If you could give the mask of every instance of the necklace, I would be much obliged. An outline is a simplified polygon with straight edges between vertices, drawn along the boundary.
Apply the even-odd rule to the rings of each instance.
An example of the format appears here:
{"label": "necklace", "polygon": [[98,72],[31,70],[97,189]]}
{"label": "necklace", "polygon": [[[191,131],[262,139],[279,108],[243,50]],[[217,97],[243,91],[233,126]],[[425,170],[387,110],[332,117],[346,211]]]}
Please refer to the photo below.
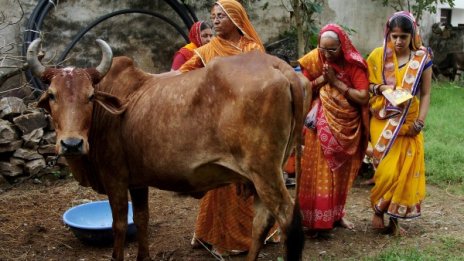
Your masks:
{"label": "necklace", "polygon": [[241,46],[240,48],[241,44],[242,38],[241,36],[240,38],[237,44],[236,44],[231,41],[229,41],[232,46],[241,51],[242,51]]}
{"label": "necklace", "polygon": [[409,54],[408,59],[404,61],[402,59],[401,62],[404,62],[401,64],[399,63],[400,61],[400,59],[398,59],[398,64],[400,65],[397,67],[401,68],[403,67],[411,60],[412,56],[412,51],[410,50]]}

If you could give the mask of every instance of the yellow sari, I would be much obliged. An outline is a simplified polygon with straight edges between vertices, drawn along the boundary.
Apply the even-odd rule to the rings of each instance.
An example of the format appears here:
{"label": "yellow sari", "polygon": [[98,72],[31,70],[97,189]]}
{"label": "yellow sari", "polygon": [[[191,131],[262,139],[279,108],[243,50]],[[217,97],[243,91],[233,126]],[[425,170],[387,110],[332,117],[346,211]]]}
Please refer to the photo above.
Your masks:
{"label": "yellow sari", "polygon": [[[371,192],[371,203],[376,212],[380,214],[384,213],[397,218],[412,218],[420,216],[421,211],[420,205],[425,196],[425,176],[424,143],[423,134],[420,133],[416,136],[405,136],[406,132],[413,124],[419,113],[419,100],[417,96],[414,96],[397,136],[387,153],[380,162],[376,169],[374,177],[375,181],[375,185]],[[382,77],[384,47],[378,47],[370,55],[367,60],[369,72],[369,82],[376,84],[383,84],[383,75]],[[373,144],[378,141],[389,119],[380,119],[377,117],[371,117],[370,126],[370,137]],[[402,82],[408,66],[407,64],[399,69],[396,59],[394,61],[395,70],[396,86],[402,86]],[[385,99],[383,95],[371,96],[370,105],[371,111],[378,111],[385,103]]]}

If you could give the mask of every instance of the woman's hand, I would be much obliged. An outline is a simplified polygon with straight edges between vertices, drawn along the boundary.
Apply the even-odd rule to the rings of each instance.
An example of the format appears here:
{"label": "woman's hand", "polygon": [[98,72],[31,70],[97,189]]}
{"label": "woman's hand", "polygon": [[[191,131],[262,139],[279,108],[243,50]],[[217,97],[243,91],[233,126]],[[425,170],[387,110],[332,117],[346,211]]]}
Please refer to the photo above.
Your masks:
{"label": "woman's hand", "polygon": [[415,136],[419,134],[422,130],[424,127],[424,121],[419,119],[416,119],[413,124],[410,125],[407,130],[405,134],[405,136]]}
{"label": "woman's hand", "polygon": [[379,90],[378,91],[381,95],[382,93],[382,92],[388,89],[394,90],[395,88],[395,86],[391,85],[383,85],[383,84],[379,86]]}
{"label": "woman's hand", "polygon": [[325,63],[323,66],[323,75],[325,80],[330,84],[334,84],[336,81],[337,80],[335,72],[332,67]]}
{"label": "woman's hand", "polygon": [[319,91],[320,88],[325,84],[326,84],[326,81],[323,75],[321,75],[315,79],[311,81],[310,80],[310,85],[313,91],[315,92]]}
{"label": "woman's hand", "polygon": [[413,137],[418,135],[421,132],[417,130],[416,130],[412,124],[411,126],[409,126],[405,134],[403,135],[408,136],[409,136]]}

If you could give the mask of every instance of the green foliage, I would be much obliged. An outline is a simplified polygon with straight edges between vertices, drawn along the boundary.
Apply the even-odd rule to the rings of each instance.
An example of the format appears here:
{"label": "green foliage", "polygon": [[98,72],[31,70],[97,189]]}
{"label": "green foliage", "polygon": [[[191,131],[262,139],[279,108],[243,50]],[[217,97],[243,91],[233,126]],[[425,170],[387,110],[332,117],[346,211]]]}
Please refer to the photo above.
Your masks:
{"label": "green foliage", "polygon": [[445,185],[449,183],[458,184],[464,184],[464,176],[461,174],[464,173],[464,147],[459,145],[464,143],[464,117],[462,114],[462,106],[464,103],[464,88],[455,85],[451,83],[434,83],[432,90],[430,106],[426,121],[426,127],[424,131],[425,143],[425,153],[427,181],[432,184]]}
{"label": "green foliage", "polygon": [[349,27],[348,27],[345,25],[340,25],[347,34],[351,36],[352,35],[356,33],[358,32],[354,29]]}
{"label": "green foliage", "polygon": [[317,46],[317,41],[318,35],[320,28],[314,19],[313,16],[322,12],[323,6],[323,1],[319,0],[300,0],[301,4],[300,6],[302,11],[303,26],[303,31],[304,39],[308,39],[305,44],[305,51],[311,50]]}
{"label": "green foliage", "polygon": [[408,10],[406,11],[412,12],[418,22],[422,17],[423,12],[426,11],[432,13],[436,13],[436,4],[440,3],[443,4],[447,4],[451,7],[455,6],[454,5],[454,0],[408,0],[404,1],[398,0],[372,0],[374,1],[381,2],[383,6],[388,6],[392,8],[397,11]]}
{"label": "green foliage", "polygon": [[315,24],[310,25],[312,26],[308,26],[307,31],[305,36],[307,36],[304,38],[308,39],[305,46],[305,51],[308,51],[317,47],[318,43],[318,38],[319,32],[321,28],[320,27],[315,25]]}

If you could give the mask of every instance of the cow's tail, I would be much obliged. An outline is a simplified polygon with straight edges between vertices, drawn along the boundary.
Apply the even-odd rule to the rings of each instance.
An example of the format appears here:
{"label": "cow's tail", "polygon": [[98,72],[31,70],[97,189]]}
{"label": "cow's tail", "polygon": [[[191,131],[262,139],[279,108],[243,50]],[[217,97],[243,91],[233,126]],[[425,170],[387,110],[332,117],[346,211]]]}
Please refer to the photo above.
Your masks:
{"label": "cow's tail", "polygon": [[302,227],[302,220],[298,196],[301,172],[302,142],[302,134],[304,119],[305,101],[305,97],[311,97],[308,95],[306,86],[308,83],[307,79],[298,76],[291,67],[285,66],[284,68],[280,68],[290,83],[290,88],[292,101],[293,121],[292,138],[290,144],[295,145],[295,160],[296,190],[295,202],[293,211],[292,220],[287,229],[286,234],[286,238],[287,260],[301,260],[302,256],[302,252],[304,245],[304,235]]}

